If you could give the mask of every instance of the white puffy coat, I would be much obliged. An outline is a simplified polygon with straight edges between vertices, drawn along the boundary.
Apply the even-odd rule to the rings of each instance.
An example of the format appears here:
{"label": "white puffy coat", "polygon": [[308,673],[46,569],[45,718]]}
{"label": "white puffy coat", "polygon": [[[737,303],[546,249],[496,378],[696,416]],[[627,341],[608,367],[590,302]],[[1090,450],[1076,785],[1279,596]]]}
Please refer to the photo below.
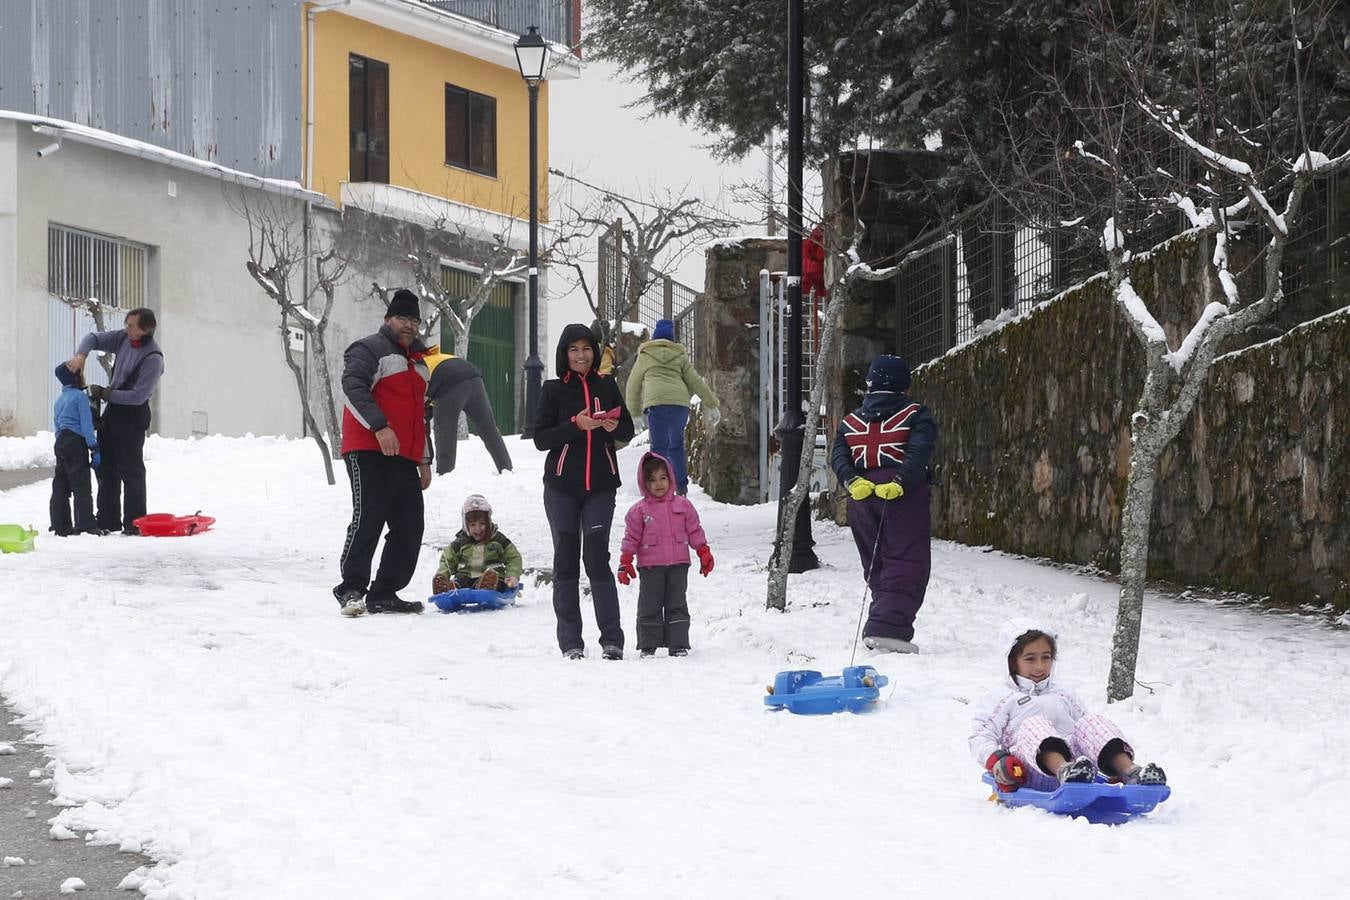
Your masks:
{"label": "white puffy coat", "polygon": [[[1002,685],[988,693],[977,705],[969,739],[969,747],[973,757],[982,767],[994,752],[1011,746],[1018,728],[1024,720],[1034,715],[1043,715],[1053,723],[1056,733],[1066,736],[1073,733],[1075,722],[1088,712],[1080,699],[1070,689],[1056,685],[1054,669],[1040,684],[1016,675],[1005,674]],[[1000,630],[1000,665],[1006,673],[1008,654],[1020,636],[1030,630],[1038,630],[1055,637],[1054,631],[1030,620],[1019,619],[1008,622]]]}

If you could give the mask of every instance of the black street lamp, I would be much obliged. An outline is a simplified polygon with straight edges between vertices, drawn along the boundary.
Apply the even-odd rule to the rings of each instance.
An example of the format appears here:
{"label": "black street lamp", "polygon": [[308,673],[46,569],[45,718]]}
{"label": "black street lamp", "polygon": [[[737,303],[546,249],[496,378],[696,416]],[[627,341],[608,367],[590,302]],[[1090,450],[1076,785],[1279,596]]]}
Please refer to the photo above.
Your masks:
{"label": "black street lamp", "polygon": [[529,26],[528,30],[516,41],[515,50],[519,69],[529,91],[529,264],[528,279],[529,301],[529,353],[523,365],[525,384],[525,419],[521,437],[532,438],[544,367],[538,352],[538,103],[539,87],[545,76],[549,53],[547,44],[539,34],[536,26]]}
{"label": "black street lamp", "polygon": [[[784,393],[785,415],[775,430],[780,442],[780,487],[779,510],[780,521],[789,495],[797,481],[804,441],[805,421],[802,410],[802,313],[801,290],[802,260],[803,112],[804,105],[802,0],[789,0],[788,67],[787,272],[787,381]],[[793,551],[788,567],[790,573],[800,573],[820,567],[811,533],[809,503],[804,502],[799,506],[794,528]]]}

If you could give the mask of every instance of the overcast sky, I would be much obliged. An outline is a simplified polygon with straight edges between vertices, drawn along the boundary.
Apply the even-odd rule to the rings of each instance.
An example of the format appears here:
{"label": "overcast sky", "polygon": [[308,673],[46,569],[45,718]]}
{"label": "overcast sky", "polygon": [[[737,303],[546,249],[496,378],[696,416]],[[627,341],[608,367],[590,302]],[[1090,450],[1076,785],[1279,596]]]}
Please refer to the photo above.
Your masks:
{"label": "overcast sky", "polygon": [[[641,96],[641,87],[629,83],[609,64],[586,62],[580,79],[550,83],[550,166],[631,196],[645,197],[655,189],[688,190],[710,201],[724,200],[727,207],[733,206],[723,187],[764,178],[763,156],[731,165],[716,161],[702,146],[709,141],[672,118],[643,119],[644,110],[626,108],[626,104]],[[540,352],[546,359],[566,323],[580,321],[589,324],[593,317],[579,290],[549,302],[549,345]],[[690,253],[672,274],[690,286],[702,291],[704,265],[701,253]],[[549,177],[554,191],[559,189],[557,176]],[[748,209],[740,208],[737,215],[753,215]]]}

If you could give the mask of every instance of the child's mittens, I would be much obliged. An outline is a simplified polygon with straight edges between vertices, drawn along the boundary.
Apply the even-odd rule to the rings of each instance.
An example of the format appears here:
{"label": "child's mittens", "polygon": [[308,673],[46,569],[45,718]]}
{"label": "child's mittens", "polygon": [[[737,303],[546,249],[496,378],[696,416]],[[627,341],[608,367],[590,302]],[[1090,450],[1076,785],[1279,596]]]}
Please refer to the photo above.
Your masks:
{"label": "child's mittens", "polygon": [[96,469],[101,466],[101,456],[99,450],[95,448],[91,453],[91,466]]}
{"label": "child's mittens", "polygon": [[620,563],[617,574],[618,581],[625,586],[629,584],[632,580],[637,578],[637,574],[633,564],[634,556],[630,553],[623,553],[620,558]]}
{"label": "child's mittens", "polygon": [[875,483],[860,476],[851,480],[847,485],[847,490],[854,501],[861,501],[866,499],[872,495],[876,488]]}
{"label": "child's mittens", "polygon": [[882,500],[889,501],[897,499],[904,494],[902,485],[894,481],[877,484],[875,488],[875,495]]}
{"label": "child's mittens", "polygon": [[449,576],[438,574],[434,576],[432,588],[433,594],[447,593],[455,587]]}
{"label": "child's mittens", "polygon": [[700,561],[700,575],[705,576],[709,575],[713,571],[714,565],[714,559],[709,545],[705,544],[696,551]]}
{"label": "child's mittens", "polygon": [[1007,792],[1015,791],[1019,787],[1026,783],[1027,777],[1024,764],[1019,758],[1002,750],[998,750],[990,756],[986,762],[986,769],[992,774],[1000,791]]}

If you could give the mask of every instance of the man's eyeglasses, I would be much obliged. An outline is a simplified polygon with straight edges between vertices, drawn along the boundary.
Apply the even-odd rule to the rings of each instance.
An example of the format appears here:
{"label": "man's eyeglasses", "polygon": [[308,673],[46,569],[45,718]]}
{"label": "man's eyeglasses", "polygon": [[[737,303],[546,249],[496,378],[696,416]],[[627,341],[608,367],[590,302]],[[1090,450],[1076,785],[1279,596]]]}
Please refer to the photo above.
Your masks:
{"label": "man's eyeglasses", "polygon": [[391,317],[407,324],[415,326],[420,325],[422,320],[418,317],[399,315]]}

